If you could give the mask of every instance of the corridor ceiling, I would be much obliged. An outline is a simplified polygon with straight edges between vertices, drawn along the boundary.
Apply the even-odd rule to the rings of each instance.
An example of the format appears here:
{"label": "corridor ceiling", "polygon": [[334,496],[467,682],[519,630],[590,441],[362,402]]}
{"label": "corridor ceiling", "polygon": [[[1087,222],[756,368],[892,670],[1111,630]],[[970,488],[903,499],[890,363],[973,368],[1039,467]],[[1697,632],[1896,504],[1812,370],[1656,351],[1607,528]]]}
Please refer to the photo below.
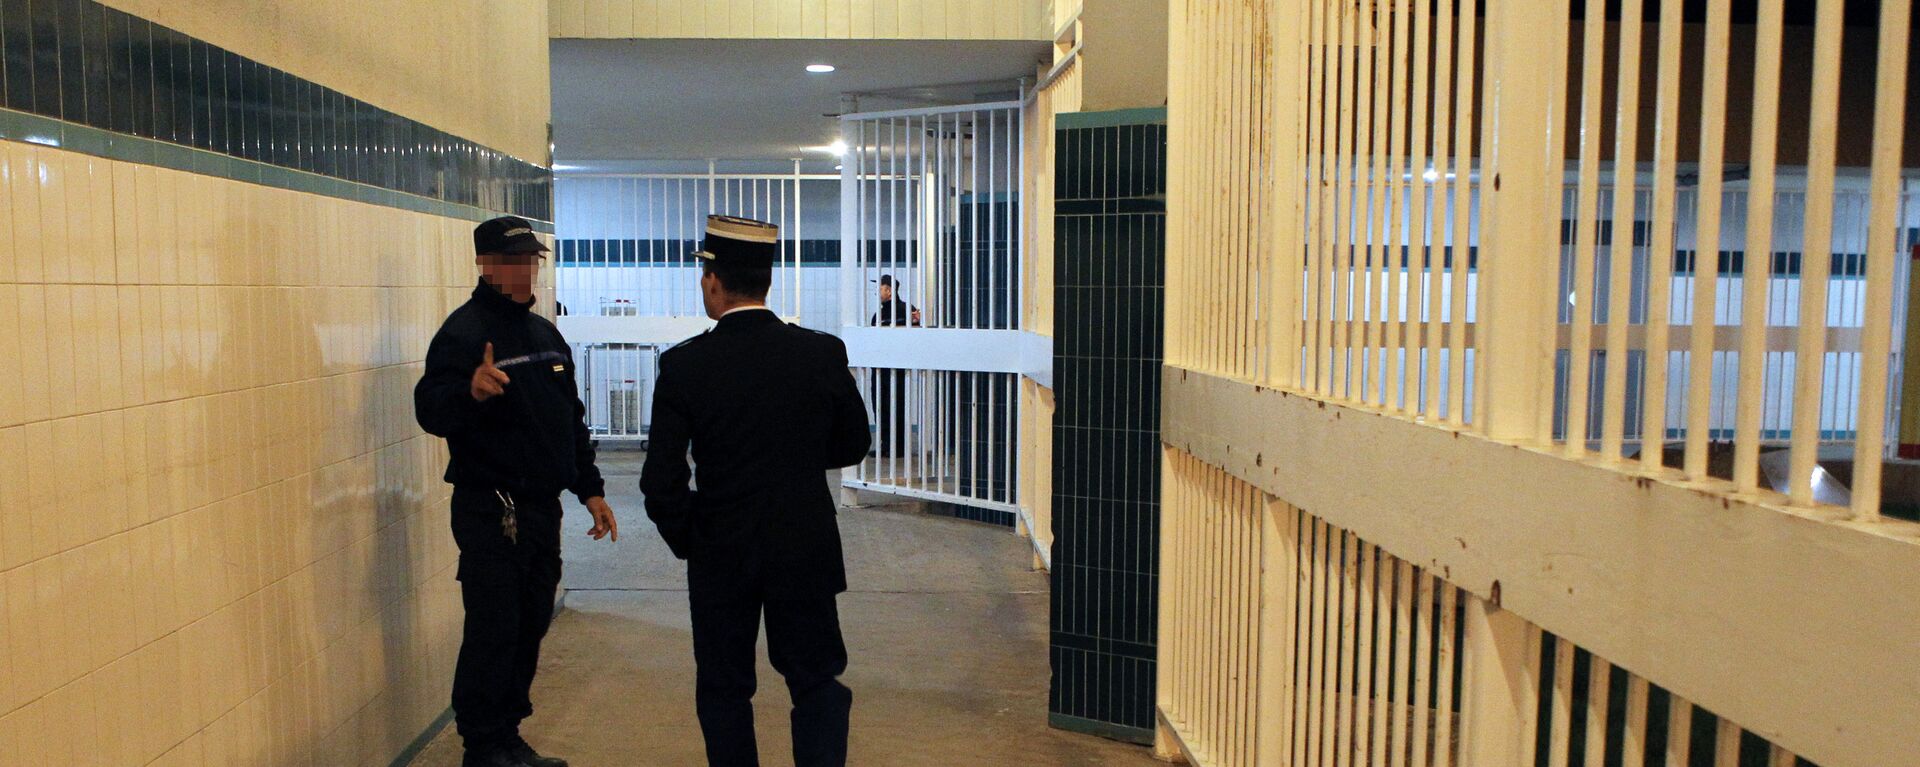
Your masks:
{"label": "corridor ceiling", "polygon": [[[554,40],[551,48],[555,158],[561,172],[611,172],[661,168],[660,161],[723,158],[762,160],[807,159],[809,171],[832,171],[832,156],[809,148],[826,145],[838,136],[838,121],[823,115],[840,113],[842,92],[886,93],[861,97],[860,108],[866,111],[1014,98],[1019,77],[1031,75],[1049,47],[1046,41],[657,40],[564,40]],[[804,68],[814,62],[837,66],[832,74],[809,74]]]}

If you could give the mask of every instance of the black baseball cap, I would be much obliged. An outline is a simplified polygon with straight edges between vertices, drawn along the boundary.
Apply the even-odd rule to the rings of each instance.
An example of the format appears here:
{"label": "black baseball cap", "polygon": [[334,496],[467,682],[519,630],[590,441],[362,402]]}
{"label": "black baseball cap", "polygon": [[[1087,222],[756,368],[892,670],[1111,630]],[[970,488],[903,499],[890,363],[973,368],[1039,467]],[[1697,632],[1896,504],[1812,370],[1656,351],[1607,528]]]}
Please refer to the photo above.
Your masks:
{"label": "black baseball cap", "polygon": [[522,218],[511,216],[504,216],[482,222],[474,230],[475,254],[499,254],[504,255],[543,254],[550,251],[537,237],[530,222]]}

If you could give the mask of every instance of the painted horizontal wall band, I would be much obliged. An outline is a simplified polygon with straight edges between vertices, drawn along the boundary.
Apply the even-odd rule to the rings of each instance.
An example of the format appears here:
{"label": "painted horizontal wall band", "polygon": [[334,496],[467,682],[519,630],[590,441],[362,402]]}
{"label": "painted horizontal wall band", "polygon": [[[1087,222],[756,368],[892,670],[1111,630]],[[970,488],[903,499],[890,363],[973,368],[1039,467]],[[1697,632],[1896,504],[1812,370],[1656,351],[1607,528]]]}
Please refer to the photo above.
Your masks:
{"label": "painted horizontal wall band", "polygon": [[1904,588],[1920,570],[1920,525],[1904,522],[1861,524],[1726,495],[1723,483],[1697,485],[1640,475],[1382,414],[1169,366],[1163,368],[1163,441],[1493,602],[1808,759],[1824,764],[1883,764],[1920,751],[1920,707],[1906,705],[1920,681],[1911,648],[1920,646],[1920,603]]}
{"label": "painted horizontal wall band", "polygon": [[1042,386],[1053,388],[1053,339],[1030,331],[935,328],[867,327],[841,327],[839,335],[846,343],[851,367],[860,367],[1005,373],[1018,374],[1034,380]]}
{"label": "painted horizontal wall band", "polygon": [[1167,121],[1167,109],[1163,107],[1143,107],[1090,112],[1078,112],[1062,113],[1055,116],[1055,127],[1059,130],[1116,127],[1133,125],[1154,124],[1164,125]]}
{"label": "painted horizontal wall band", "polygon": [[[505,213],[426,197],[238,158],[161,141],[122,134],[12,110],[0,109],[0,139],[64,150],[92,156],[363,203],[464,220],[479,221]],[[532,220],[535,230],[552,235],[554,228],[552,222]]]}

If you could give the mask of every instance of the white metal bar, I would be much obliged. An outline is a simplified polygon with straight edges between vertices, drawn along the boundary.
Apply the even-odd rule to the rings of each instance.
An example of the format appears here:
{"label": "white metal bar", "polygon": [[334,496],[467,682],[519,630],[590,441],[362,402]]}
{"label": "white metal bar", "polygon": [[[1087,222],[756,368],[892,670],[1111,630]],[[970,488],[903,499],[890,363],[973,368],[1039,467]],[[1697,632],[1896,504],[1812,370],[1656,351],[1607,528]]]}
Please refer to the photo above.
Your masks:
{"label": "white metal bar", "polygon": [[971,147],[971,152],[963,154],[971,184],[966,193],[958,195],[959,199],[970,201],[962,219],[971,224],[970,239],[972,284],[970,288],[969,304],[970,314],[968,327],[982,327],[982,295],[981,287],[984,283],[982,271],[981,240],[979,222],[980,191],[979,174],[979,133],[978,118],[980,113],[971,113],[973,126],[964,139],[955,139],[958,145]]}
{"label": "white metal bar", "polygon": [[[1438,422],[1443,391],[1440,376],[1443,318],[1444,246],[1446,201],[1442,170],[1446,168],[1452,46],[1453,0],[1438,0],[1438,7],[1431,16],[1437,20],[1437,29],[1429,30],[1429,13],[1416,14],[1415,19],[1421,30],[1417,35],[1416,55],[1414,139],[1415,155],[1412,172],[1418,175],[1419,191],[1414,196],[1414,223],[1419,227],[1426,295],[1423,317],[1425,356],[1422,366],[1422,415],[1429,422]],[[1429,43],[1432,48],[1432,153],[1428,155],[1429,127],[1427,118]]]}
{"label": "white metal bar", "polygon": [[1418,583],[1415,602],[1416,619],[1415,654],[1413,666],[1414,690],[1412,709],[1413,717],[1411,764],[1415,767],[1425,767],[1430,764],[1430,717],[1428,713],[1433,707],[1432,683],[1433,677],[1433,657],[1436,617],[1434,586],[1436,579],[1429,571],[1421,569],[1416,572]]}
{"label": "white metal bar", "polygon": [[1409,562],[1395,558],[1394,619],[1394,652],[1392,667],[1395,672],[1390,695],[1391,712],[1386,721],[1391,734],[1388,750],[1387,767],[1405,767],[1408,736],[1408,720],[1410,712],[1410,697],[1412,680],[1411,655],[1413,636],[1413,587],[1414,569]]}
{"label": "white metal bar", "polygon": [[[802,285],[804,270],[804,249],[805,237],[802,214],[803,210],[803,193],[804,175],[801,171],[801,162],[796,158],[793,163],[794,170],[791,183],[792,193],[792,227],[789,239],[792,247],[790,297],[792,304],[792,313],[796,316],[803,316],[804,309]],[[786,198],[783,194],[783,206]]]}
{"label": "white metal bar", "polygon": [[[1708,478],[1708,450],[1712,420],[1713,360],[1717,318],[1725,130],[1728,89],[1726,56],[1710,56],[1705,58],[1702,80],[1701,139],[1698,161],[1699,185],[1696,215],[1687,415],[1684,475],[1694,481]],[[1706,50],[1727,51],[1730,37],[1730,0],[1710,0],[1706,12],[1705,42]]]}
{"label": "white metal bar", "polygon": [[1756,33],[1753,102],[1744,264],[1735,443],[1734,479],[1737,492],[1751,492],[1757,488],[1766,352],[1766,338],[1773,236],[1775,169],[1777,144],[1783,17],[1782,0],[1759,0]]}
{"label": "white metal bar", "polygon": [[1874,521],[1880,517],[1882,464],[1884,456],[1889,356],[1894,313],[1893,301],[1900,227],[1900,170],[1904,125],[1903,121],[1911,13],[1910,0],[1882,0],[1879,38],[1873,148],[1871,164],[1869,229],[1866,255],[1860,378],[1852,486],[1853,514],[1857,520]]}
{"label": "white metal bar", "polygon": [[1693,709],[1692,704],[1684,698],[1673,693],[1670,697],[1665,767],[1686,767],[1690,764]]}
{"label": "white metal bar", "polygon": [[1608,27],[1602,23],[1582,23],[1582,43],[1580,47],[1580,194],[1574,215],[1574,243],[1572,247],[1572,339],[1567,371],[1567,457],[1584,459],[1588,438],[1588,387],[1592,382],[1592,334],[1588,333],[1594,324],[1594,255],[1599,237],[1599,134],[1601,130],[1601,83]]}
{"label": "white metal bar", "polygon": [[[1454,667],[1454,656],[1458,649],[1458,610],[1460,590],[1451,584],[1441,580],[1440,588],[1439,625],[1436,652],[1437,679],[1434,705],[1436,722],[1433,767],[1447,767],[1452,764],[1456,745],[1453,733],[1455,729],[1453,721],[1458,688]],[[1470,28],[1469,20],[1462,20]]]}
{"label": "white metal bar", "polygon": [[1671,299],[1677,163],[1682,10],[1677,2],[1661,5],[1658,33],[1658,48],[1653,209],[1649,244],[1647,301],[1645,313],[1646,345],[1643,366],[1643,396],[1641,440],[1641,463],[1644,470],[1655,471],[1663,468],[1667,408],[1668,354],[1668,330]]}
{"label": "white metal bar", "polygon": [[1586,731],[1587,735],[1585,765],[1601,765],[1606,746],[1610,709],[1611,664],[1597,654],[1590,655],[1589,696],[1586,708],[1587,720]]}
{"label": "white metal bar", "polygon": [[[1007,308],[1005,299],[999,297],[1002,286],[999,270],[1009,263],[1013,252],[1006,231],[1011,222],[1003,223],[1001,218],[1013,199],[1005,184],[1008,179],[996,176],[1003,168],[1006,156],[1001,143],[1009,133],[998,124],[1010,114],[1002,110],[985,112],[987,122],[984,202],[987,221],[988,261],[986,273],[988,307],[987,322],[989,327],[1000,328],[1005,322]],[[1005,255],[1000,255],[995,251],[1000,247],[1005,247]]]}
{"label": "white metal bar", "polygon": [[1466,426],[1465,336],[1468,284],[1473,250],[1471,243],[1472,190],[1470,182],[1473,157],[1472,127],[1474,118],[1473,88],[1475,81],[1476,24],[1474,8],[1462,0],[1458,12],[1454,97],[1455,101],[1453,199],[1451,205],[1453,235],[1449,250],[1452,256],[1451,308],[1448,317],[1451,328],[1448,364],[1448,389],[1449,405],[1446,420],[1457,426]]}
{"label": "white metal bar", "polygon": [[[1390,101],[1392,106],[1385,181],[1390,185],[1386,209],[1385,237],[1393,282],[1386,289],[1390,290],[1386,336],[1391,339],[1388,353],[1391,357],[1391,384],[1386,394],[1388,408],[1403,413],[1415,412],[1418,408],[1417,399],[1407,396],[1407,367],[1417,359],[1402,325],[1403,308],[1409,300],[1412,244],[1405,231],[1400,213],[1403,196],[1412,183],[1410,178],[1403,180],[1402,162],[1408,155],[1406,124],[1409,29],[1412,17],[1410,0],[1398,0],[1388,14],[1392,28],[1393,58]],[[1408,174],[1424,172],[1406,165]],[[1384,750],[1384,742],[1376,745],[1376,752]],[[1405,247],[1402,240],[1409,240]]]}
{"label": "white metal bar", "polygon": [[[1620,25],[1614,124],[1615,147],[1613,157],[1613,209],[1608,247],[1609,269],[1605,348],[1606,356],[1602,401],[1601,457],[1609,462],[1621,460],[1625,420],[1628,360],[1627,334],[1630,318],[1636,222],[1636,189],[1639,106],[1641,24],[1629,23]],[[1642,0],[1623,0],[1622,19],[1642,19]]]}
{"label": "white metal bar", "polygon": [[1813,506],[1812,483],[1821,436],[1821,408],[1827,348],[1828,302],[1833,244],[1833,223],[1836,143],[1839,124],[1838,99],[1844,0],[1823,0],[1818,4],[1814,35],[1814,58],[1808,158],[1808,177],[1799,286],[1800,315],[1798,323],[1790,462],[1789,501],[1798,506]]}
{"label": "white metal bar", "polygon": [[[1387,68],[1384,15],[1388,0],[1364,0],[1371,10],[1359,19],[1368,29],[1367,47],[1371,49],[1371,59],[1364,58],[1361,73],[1362,85],[1371,97],[1361,102],[1361,112],[1356,128],[1365,130],[1369,141],[1364,189],[1365,213],[1359,225],[1366,239],[1366,260],[1359,266],[1358,275],[1366,280],[1361,300],[1365,313],[1361,318],[1361,344],[1362,364],[1359,371],[1361,384],[1358,400],[1362,403],[1384,404],[1380,390],[1382,383],[1381,367],[1385,352],[1384,326],[1381,312],[1385,296],[1380,284],[1385,277],[1383,250],[1383,220],[1375,214],[1380,209],[1385,153],[1382,143],[1388,106],[1385,102]],[[1356,173],[1362,167],[1356,161]],[[1356,142],[1355,153],[1361,149]]]}
{"label": "white metal bar", "polygon": [[1338,107],[1338,145],[1334,150],[1334,220],[1339,229],[1334,229],[1334,322],[1332,326],[1332,396],[1338,400],[1351,400],[1355,390],[1351,380],[1354,369],[1354,221],[1354,104],[1357,96],[1354,85],[1355,69],[1363,57],[1357,49],[1355,25],[1357,12],[1347,1],[1340,4],[1340,90],[1334,99]]}
{"label": "white metal bar", "polygon": [[[1304,256],[1306,276],[1302,301],[1305,326],[1301,334],[1305,351],[1299,379],[1301,388],[1321,395],[1327,391],[1325,380],[1326,320],[1330,318],[1326,302],[1332,300],[1326,282],[1332,219],[1329,209],[1330,198],[1327,181],[1330,175],[1328,132],[1332,123],[1327,107],[1332,78],[1329,67],[1331,18],[1328,2],[1311,2],[1307,33],[1310,37],[1310,68],[1306,131],[1308,215],[1305,220],[1305,241],[1309,252]],[[1173,169],[1183,173],[1184,163],[1170,163]]]}

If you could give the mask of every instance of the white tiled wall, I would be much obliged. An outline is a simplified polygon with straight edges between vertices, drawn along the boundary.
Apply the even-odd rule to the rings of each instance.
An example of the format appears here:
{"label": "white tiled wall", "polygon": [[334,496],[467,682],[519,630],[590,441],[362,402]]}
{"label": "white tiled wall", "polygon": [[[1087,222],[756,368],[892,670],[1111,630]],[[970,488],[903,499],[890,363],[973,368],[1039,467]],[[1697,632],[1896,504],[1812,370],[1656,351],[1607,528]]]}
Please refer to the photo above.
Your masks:
{"label": "white tiled wall", "polygon": [[11,142],[0,142],[4,215],[0,215],[0,367],[13,379],[0,398],[0,765],[135,764],[384,764],[444,709],[460,619],[445,499],[443,442],[420,434],[411,415],[411,390],[433,330],[472,285],[470,223]]}

